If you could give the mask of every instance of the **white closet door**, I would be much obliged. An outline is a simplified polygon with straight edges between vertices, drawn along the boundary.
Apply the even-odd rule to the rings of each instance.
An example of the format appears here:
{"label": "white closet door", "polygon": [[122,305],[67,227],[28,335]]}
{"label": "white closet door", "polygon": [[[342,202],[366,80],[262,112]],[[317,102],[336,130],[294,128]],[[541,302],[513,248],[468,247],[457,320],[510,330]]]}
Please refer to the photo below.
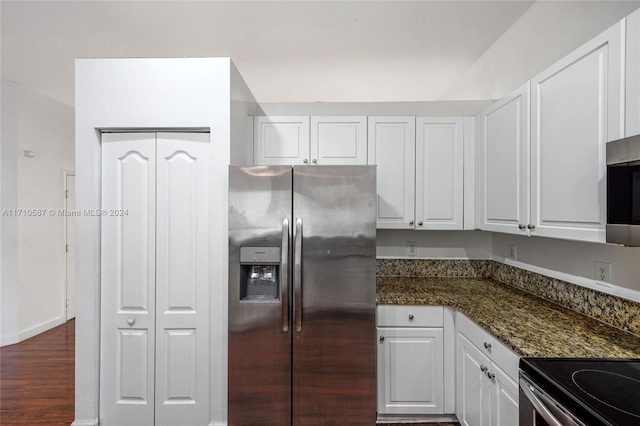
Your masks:
{"label": "white closet door", "polygon": [[100,425],[151,425],[154,421],[154,377],[155,337],[154,332],[156,264],[155,217],[156,150],[155,133],[139,133],[135,134],[102,134],[102,208],[101,223],[101,326]]}
{"label": "white closet door", "polygon": [[156,425],[206,425],[209,420],[209,308],[209,280],[208,179],[209,134],[195,133],[158,133],[157,142],[157,226],[156,339],[157,343],[156,362]]}

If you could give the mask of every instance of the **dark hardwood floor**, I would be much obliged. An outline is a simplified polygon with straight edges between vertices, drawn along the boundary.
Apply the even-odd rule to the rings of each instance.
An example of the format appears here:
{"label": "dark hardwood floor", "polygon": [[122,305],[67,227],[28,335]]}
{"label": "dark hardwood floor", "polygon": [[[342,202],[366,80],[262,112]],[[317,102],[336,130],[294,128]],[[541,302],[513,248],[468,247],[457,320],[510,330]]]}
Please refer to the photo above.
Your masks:
{"label": "dark hardwood floor", "polygon": [[74,421],[74,403],[75,321],[71,320],[60,326],[20,343],[0,348],[0,425],[24,425],[45,424],[51,426],[68,426]]}
{"label": "dark hardwood floor", "polygon": [[[50,426],[69,426],[74,420],[74,403],[75,321],[72,320],[60,326],[20,343],[0,348],[0,426],[11,426],[43,424]],[[418,426],[423,424],[384,424],[384,426]],[[459,424],[439,423],[429,426],[459,426]]]}

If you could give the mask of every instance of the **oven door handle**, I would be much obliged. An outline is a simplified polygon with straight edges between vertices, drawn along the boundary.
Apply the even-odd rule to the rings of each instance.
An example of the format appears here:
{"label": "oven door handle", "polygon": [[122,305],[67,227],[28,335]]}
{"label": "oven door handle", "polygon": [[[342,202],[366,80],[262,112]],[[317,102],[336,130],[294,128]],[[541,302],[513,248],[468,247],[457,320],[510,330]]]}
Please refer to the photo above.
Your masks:
{"label": "oven door handle", "polygon": [[[521,376],[519,382],[520,388],[524,393],[527,398],[541,417],[552,426],[579,425],[576,421],[566,414],[561,411],[559,406],[556,411],[555,416],[543,401],[545,401],[549,404],[557,405],[537,389],[527,380]],[[562,417],[560,421],[556,416]]]}

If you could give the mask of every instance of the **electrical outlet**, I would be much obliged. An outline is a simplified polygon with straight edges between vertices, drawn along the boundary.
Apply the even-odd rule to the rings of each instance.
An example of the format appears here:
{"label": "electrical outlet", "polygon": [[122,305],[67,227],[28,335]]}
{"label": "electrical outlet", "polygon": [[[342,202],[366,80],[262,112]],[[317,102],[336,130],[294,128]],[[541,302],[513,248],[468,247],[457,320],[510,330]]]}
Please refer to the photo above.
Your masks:
{"label": "electrical outlet", "polygon": [[508,258],[515,261],[516,259],[517,261],[516,245],[514,244],[510,244],[508,245],[509,253]]}
{"label": "electrical outlet", "polygon": [[605,262],[595,261],[595,278],[597,282],[611,284],[611,264]]}
{"label": "electrical outlet", "polygon": [[415,241],[408,241],[407,246],[407,252],[408,256],[416,256],[417,254],[417,242]]}

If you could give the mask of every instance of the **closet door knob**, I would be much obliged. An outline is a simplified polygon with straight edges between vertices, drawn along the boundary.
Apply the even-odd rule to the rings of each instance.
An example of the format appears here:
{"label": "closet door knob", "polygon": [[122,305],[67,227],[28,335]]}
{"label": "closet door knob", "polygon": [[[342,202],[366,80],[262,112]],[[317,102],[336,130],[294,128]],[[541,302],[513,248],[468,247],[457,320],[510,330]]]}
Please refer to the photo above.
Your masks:
{"label": "closet door knob", "polygon": [[135,323],[135,319],[132,317],[130,317],[127,321],[127,323],[131,326],[133,326]]}

